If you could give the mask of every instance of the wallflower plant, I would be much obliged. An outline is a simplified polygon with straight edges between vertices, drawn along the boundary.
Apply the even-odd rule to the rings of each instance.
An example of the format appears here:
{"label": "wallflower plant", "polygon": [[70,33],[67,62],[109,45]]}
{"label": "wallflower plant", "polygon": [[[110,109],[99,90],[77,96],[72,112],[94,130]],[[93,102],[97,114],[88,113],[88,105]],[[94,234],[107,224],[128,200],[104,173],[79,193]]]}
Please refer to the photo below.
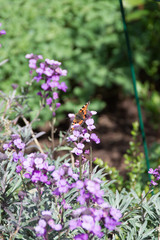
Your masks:
{"label": "wallflower plant", "polygon": [[[13,86],[13,94],[8,96],[4,93],[0,92],[2,100],[2,109],[0,122],[1,132],[0,136],[2,148],[0,157],[1,165],[0,173],[1,179],[1,190],[0,197],[1,211],[0,226],[2,239],[43,239],[47,240],[52,239],[56,240],[73,239],[77,240],[116,239],[155,239],[158,235],[158,231],[160,211],[160,193],[151,197],[150,190],[147,194],[143,192],[140,199],[132,189],[129,193],[124,189],[120,192],[114,193],[110,188],[110,184],[115,181],[102,181],[105,174],[103,169],[98,170],[98,167],[93,167],[94,160],[92,154],[92,146],[100,143],[100,139],[94,132],[95,126],[93,117],[97,112],[87,110],[85,119],[83,117],[83,124],[75,124],[73,128],[69,127],[64,134],[59,146],[55,146],[54,139],[54,127],[56,111],[61,105],[59,98],[61,91],[66,92],[67,88],[66,83],[60,79],[67,75],[67,71],[60,68],[61,64],[59,61],[47,59],[43,60],[42,55],[35,55],[33,53],[25,55],[29,62],[30,73],[32,77],[30,84],[34,81],[39,85],[40,89],[37,95],[41,98],[40,110],[46,107],[52,111],[52,116],[51,147],[46,148],[39,143],[38,138],[45,133],[34,133],[32,126],[33,122],[30,123],[26,118],[22,110],[24,101],[24,98],[16,95],[16,87]],[[59,155],[57,150],[64,145],[69,153]],[[159,180],[158,169],[149,172],[156,176],[156,180]],[[20,126],[18,123],[19,118],[23,120],[26,126]],[[71,125],[75,116],[70,113]],[[14,118],[10,116],[10,110],[14,114]],[[32,141],[35,144],[33,149]],[[37,115],[34,122],[38,117]]]}

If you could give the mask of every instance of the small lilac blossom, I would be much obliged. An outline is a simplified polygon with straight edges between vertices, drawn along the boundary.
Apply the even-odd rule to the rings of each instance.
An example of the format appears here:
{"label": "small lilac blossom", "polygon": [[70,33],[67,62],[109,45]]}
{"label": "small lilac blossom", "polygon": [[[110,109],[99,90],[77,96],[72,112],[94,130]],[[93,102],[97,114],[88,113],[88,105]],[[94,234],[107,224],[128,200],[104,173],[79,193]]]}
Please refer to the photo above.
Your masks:
{"label": "small lilac blossom", "polygon": [[18,149],[24,149],[25,148],[25,144],[23,143],[21,139],[16,139],[13,141],[15,145]]}
{"label": "small lilac blossom", "polygon": [[151,181],[151,185],[155,186],[159,184],[158,183],[152,180]]}
{"label": "small lilac blossom", "polygon": [[74,237],[74,240],[88,240],[88,234],[81,233],[83,234],[79,234]]}
{"label": "small lilac blossom", "polygon": [[6,33],[6,31],[4,30],[0,30],[0,35],[5,35]]}
{"label": "small lilac blossom", "polygon": [[22,168],[22,166],[21,165],[17,165],[16,168],[16,172],[19,173],[21,172]]}
{"label": "small lilac blossom", "polygon": [[66,91],[68,88],[66,84],[64,83],[66,82],[62,82],[58,87],[58,89],[62,90],[63,92],[67,92]]}
{"label": "small lilac blossom", "polygon": [[6,150],[10,148],[12,146],[12,142],[8,142],[10,143],[6,143],[3,145],[3,149]]}
{"label": "small lilac blossom", "polygon": [[91,131],[96,128],[94,125],[94,120],[91,118],[90,118],[86,120],[87,127],[89,131]]}
{"label": "small lilac blossom", "polygon": [[121,212],[119,212],[121,211],[117,209],[112,207],[110,210],[110,213],[113,218],[118,221],[122,216]]}
{"label": "small lilac blossom", "polygon": [[35,59],[30,59],[29,62],[29,67],[32,69],[36,69],[37,65],[36,67],[37,60]]}
{"label": "small lilac blossom", "polygon": [[107,216],[105,219],[105,227],[112,231],[113,230],[117,227],[116,226],[120,225],[121,223]]}
{"label": "small lilac blossom", "polygon": [[34,55],[32,52],[31,54],[27,54],[26,53],[25,58],[29,59],[33,57]]}
{"label": "small lilac blossom", "polygon": [[44,236],[46,232],[45,228],[42,227],[38,225],[38,226],[35,227],[35,230],[38,237],[40,236]]}
{"label": "small lilac blossom", "polygon": [[98,136],[94,133],[91,134],[91,139],[97,144],[101,143],[100,142],[100,138],[99,140]]}
{"label": "small lilac blossom", "polygon": [[[5,30],[0,30],[0,37],[1,35],[5,35],[6,34],[6,31]],[[3,46],[0,44],[0,47]],[[1,23],[0,23],[1,24]],[[0,26],[1,26],[1,25]]]}
{"label": "small lilac blossom", "polygon": [[46,228],[46,221],[42,219],[40,219],[38,223],[38,226],[35,227],[35,230],[37,234],[37,236],[45,236],[46,231],[45,226]]}
{"label": "small lilac blossom", "polygon": [[76,183],[76,187],[79,189],[83,188],[84,186],[84,182],[80,180],[79,179]]}
{"label": "small lilac blossom", "polygon": [[91,230],[94,229],[95,225],[94,220],[92,216],[83,215],[81,218],[82,222],[82,227],[87,230],[89,231],[93,231]]}
{"label": "small lilac blossom", "polygon": [[61,103],[56,103],[56,111],[61,105]]}
{"label": "small lilac blossom", "polygon": [[71,152],[74,153],[78,156],[82,154],[83,153],[83,149],[85,145],[81,143],[78,143],[76,147],[74,148],[73,149]]}
{"label": "small lilac blossom", "polygon": [[55,100],[59,98],[58,93],[57,92],[53,92],[53,99]]}
{"label": "small lilac blossom", "polygon": [[46,91],[50,88],[49,87],[47,83],[43,83],[41,86],[42,89]]}
{"label": "small lilac blossom", "polygon": [[148,173],[152,175],[153,175],[153,178],[155,179],[151,180],[151,183],[149,184],[154,186],[158,185],[158,181],[160,180],[160,166],[157,166],[159,167],[153,170],[151,167],[148,172]]}
{"label": "small lilac blossom", "polygon": [[51,97],[47,99],[46,98],[46,103],[47,105],[51,105],[52,103],[52,98]]}

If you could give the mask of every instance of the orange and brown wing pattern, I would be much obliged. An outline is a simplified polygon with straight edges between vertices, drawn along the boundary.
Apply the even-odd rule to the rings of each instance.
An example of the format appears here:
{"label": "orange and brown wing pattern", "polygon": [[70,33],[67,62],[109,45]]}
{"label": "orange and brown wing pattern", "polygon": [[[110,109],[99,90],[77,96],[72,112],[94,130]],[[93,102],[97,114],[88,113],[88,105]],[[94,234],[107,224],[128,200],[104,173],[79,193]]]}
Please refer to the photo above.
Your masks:
{"label": "orange and brown wing pattern", "polygon": [[90,103],[91,102],[87,102],[79,111],[77,114],[76,114],[71,126],[71,130],[75,129],[74,128],[74,125],[77,124],[82,125],[86,118],[86,117],[88,106]]}

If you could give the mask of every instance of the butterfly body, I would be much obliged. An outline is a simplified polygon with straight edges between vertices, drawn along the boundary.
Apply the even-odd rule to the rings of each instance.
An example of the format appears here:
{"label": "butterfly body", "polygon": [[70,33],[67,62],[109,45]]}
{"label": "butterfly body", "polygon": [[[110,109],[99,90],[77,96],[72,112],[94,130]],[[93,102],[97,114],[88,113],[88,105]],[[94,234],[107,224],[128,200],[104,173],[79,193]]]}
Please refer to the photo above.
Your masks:
{"label": "butterfly body", "polygon": [[81,126],[84,122],[86,119],[87,112],[88,106],[90,103],[91,102],[87,102],[79,111],[76,115],[75,113],[75,118],[74,118],[71,126],[71,130],[74,130],[74,125],[79,124]]}

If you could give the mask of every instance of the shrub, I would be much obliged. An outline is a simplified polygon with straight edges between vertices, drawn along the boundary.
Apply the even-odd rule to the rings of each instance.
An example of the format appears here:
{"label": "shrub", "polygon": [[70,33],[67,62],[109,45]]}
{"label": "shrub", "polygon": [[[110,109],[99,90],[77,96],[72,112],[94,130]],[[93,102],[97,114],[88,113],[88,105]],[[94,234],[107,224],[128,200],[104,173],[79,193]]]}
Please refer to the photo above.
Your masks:
{"label": "shrub", "polygon": [[[127,191],[124,189],[115,193],[110,189],[110,185],[115,181],[103,181],[105,176],[104,169],[93,168],[92,147],[92,141],[97,144],[101,141],[93,131],[95,128],[93,117],[97,112],[88,110],[89,103],[85,104],[82,108],[76,115],[70,114],[69,116],[72,120],[71,127],[65,132],[60,133],[60,138],[59,145],[55,146],[54,138],[55,130],[55,118],[58,113],[57,109],[60,105],[58,93],[65,92],[67,88],[66,84],[60,80],[67,72],[60,67],[60,62],[53,60],[46,59],[43,61],[41,55],[28,54],[32,77],[28,85],[28,90],[33,81],[40,81],[41,85],[38,94],[41,99],[40,109],[47,108],[51,111],[52,115],[51,147],[45,148],[39,144],[38,138],[45,133],[41,133],[35,134],[32,128],[33,122],[37,120],[38,114],[32,122],[28,122],[25,116],[26,111],[29,109],[26,101],[27,95],[17,95],[17,86],[13,85],[13,91],[8,97],[4,92],[0,92],[2,100],[1,104],[2,108],[0,122],[1,131],[0,136],[4,152],[0,156],[1,163],[0,174],[1,178],[0,187],[1,220],[0,225],[2,239],[77,239],[91,239],[129,239],[155,239],[158,235],[160,208],[159,202],[160,198],[159,192],[153,196],[150,196],[151,190],[142,193],[140,198],[133,190]],[[159,176],[159,169],[154,170],[150,168],[150,173],[153,174],[157,183]],[[20,126],[17,121],[21,119],[24,123],[24,126]],[[30,144],[34,141],[35,145]],[[152,184],[156,185],[154,180]],[[30,149],[30,153],[26,152]]]}

